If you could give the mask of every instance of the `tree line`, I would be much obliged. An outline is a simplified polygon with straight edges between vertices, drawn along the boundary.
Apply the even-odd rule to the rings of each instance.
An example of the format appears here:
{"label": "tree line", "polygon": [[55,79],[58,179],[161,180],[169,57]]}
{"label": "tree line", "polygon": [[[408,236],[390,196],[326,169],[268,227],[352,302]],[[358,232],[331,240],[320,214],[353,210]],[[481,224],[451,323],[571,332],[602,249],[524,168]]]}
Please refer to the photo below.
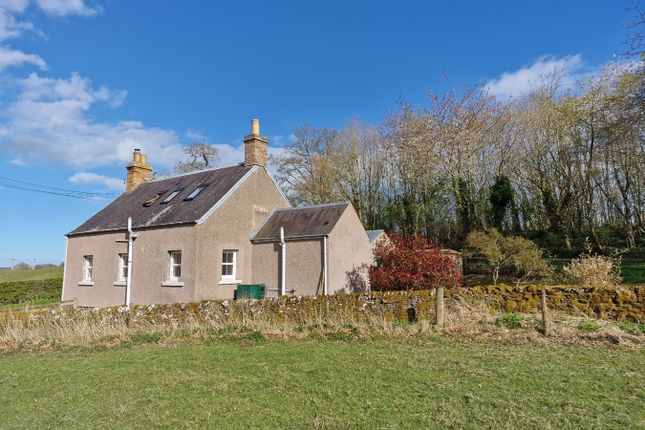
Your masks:
{"label": "tree line", "polygon": [[501,100],[488,93],[484,85],[440,93],[428,91],[426,103],[416,104],[401,100],[396,110],[387,114],[381,123],[376,125],[353,121],[339,129],[302,126],[295,130],[294,139],[282,156],[274,158],[277,168],[277,178],[295,204],[318,204],[346,199],[352,203],[367,229],[385,228],[407,235],[419,235],[450,246],[460,246],[471,231],[494,228],[503,232],[528,236],[555,250],[576,250],[585,239],[599,252],[606,251],[607,245],[632,249],[643,244],[645,236],[645,67],[643,54],[629,61],[606,65],[602,72],[576,84],[575,88],[563,90],[557,72],[547,76],[526,95],[509,100]]}

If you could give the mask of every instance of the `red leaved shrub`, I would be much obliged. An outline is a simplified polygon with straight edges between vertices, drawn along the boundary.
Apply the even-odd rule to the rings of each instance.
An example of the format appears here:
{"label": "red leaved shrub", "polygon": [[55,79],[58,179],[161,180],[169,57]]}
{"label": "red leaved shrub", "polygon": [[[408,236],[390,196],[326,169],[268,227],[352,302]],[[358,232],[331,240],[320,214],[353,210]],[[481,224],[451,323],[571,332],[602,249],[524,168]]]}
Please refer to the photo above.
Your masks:
{"label": "red leaved shrub", "polygon": [[462,281],[462,275],[456,268],[454,261],[450,256],[443,253],[441,248],[431,244],[427,239],[418,236],[412,237],[406,237],[392,233],[387,235],[391,241],[382,241],[376,245],[374,252],[377,265],[371,267],[369,273],[372,290],[422,290],[442,287],[448,288],[460,285]]}

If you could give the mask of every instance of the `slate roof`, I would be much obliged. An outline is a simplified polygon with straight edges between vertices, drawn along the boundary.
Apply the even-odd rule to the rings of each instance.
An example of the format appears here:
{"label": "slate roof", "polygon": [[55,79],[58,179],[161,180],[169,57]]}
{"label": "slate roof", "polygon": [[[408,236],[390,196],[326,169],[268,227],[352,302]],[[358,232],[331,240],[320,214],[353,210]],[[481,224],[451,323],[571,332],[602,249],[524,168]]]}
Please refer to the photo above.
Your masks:
{"label": "slate roof", "polygon": [[369,239],[370,244],[386,231],[382,230],[384,229],[381,229],[377,230],[367,230],[367,234]]}
{"label": "slate roof", "polygon": [[323,205],[293,208],[276,209],[269,217],[252,238],[252,242],[271,241],[279,240],[280,234],[280,227],[284,227],[285,235],[285,239],[291,239],[313,237],[321,237],[330,234],[336,224],[350,203],[347,202]]}
{"label": "slate roof", "polygon": [[[67,236],[107,231],[123,230],[127,228],[127,218],[132,216],[133,228],[153,227],[167,225],[195,223],[203,216],[235,186],[253,167],[240,165],[204,171],[157,180],[142,184],[133,190],[124,193],[99,212],[67,235]],[[199,185],[207,185],[193,200],[185,200]],[[163,203],[164,199],[176,190],[181,190],[169,203]]]}

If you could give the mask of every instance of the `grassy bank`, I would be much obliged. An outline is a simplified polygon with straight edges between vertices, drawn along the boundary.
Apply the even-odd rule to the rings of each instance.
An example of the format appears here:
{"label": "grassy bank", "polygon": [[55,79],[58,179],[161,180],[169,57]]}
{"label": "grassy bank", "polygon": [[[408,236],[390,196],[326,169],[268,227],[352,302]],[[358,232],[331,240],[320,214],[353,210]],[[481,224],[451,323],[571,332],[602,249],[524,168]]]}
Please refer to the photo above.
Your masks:
{"label": "grassy bank", "polygon": [[36,280],[42,280],[58,278],[63,278],[63,267],[46,267],[38,269],[10,270],[6,270],[0,271],[0,283],[7,282],[27,281]]}
{"label": "grassy bank", "polygon": [[[80,352],[71,351],[42,354],[11,354],[3,356],[0,371],[0,396],[3,400],[0,428],[228,428],[386,428],[637,428],[645,415],[645,356],[642,351],[527,344],[501,344],[490,341],[459,342],[429,337],[412,339],[380,338],[364,341],[302,340],[265,340],[259,333],[238,341],[217,339],[201,344],[159,348],[144,345]],[[155,342],[155,338],[140,338],[137,342]]]}

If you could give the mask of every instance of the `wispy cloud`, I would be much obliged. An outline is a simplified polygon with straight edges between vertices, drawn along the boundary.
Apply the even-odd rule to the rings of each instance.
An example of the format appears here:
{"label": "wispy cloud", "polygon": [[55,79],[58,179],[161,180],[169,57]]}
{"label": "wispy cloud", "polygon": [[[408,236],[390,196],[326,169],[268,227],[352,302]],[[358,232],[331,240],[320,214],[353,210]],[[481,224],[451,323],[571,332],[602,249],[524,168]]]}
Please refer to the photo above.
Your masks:
{"label": "wispy cloud", "polygon": [[68,182],[75,184],[94,184],[103,186],[111,190],[118,191],[123,191],[124,187],[124,180],[116,178],[100,175],[90,172],[86,172],[80,171],[68,178]]}
{"label": "wispy cloud", "polygon": [[537,86],[543,83],[545,79],[552,80],[558,80],[560,88],[564,90],[573,88],[578,80],[586,77],[591,74],[585,65],[580,54],[576,54],[559,58],[548,56],[543,56],[539,58],[531,65],[524,66],[517,70],[504,72],[497,78],[490,80],[486,83],[486,87],[489,93],[498,97],[503,98],[519,97],[528,93]]}
{"label": "wispy cloud", "polygon": [[89,16],[97,14],[100,10],[97,8],[88,6],[86,0],[36,0],[36,3],[40,9],[49,14],[59,16],[79,15],[84,16]]}

